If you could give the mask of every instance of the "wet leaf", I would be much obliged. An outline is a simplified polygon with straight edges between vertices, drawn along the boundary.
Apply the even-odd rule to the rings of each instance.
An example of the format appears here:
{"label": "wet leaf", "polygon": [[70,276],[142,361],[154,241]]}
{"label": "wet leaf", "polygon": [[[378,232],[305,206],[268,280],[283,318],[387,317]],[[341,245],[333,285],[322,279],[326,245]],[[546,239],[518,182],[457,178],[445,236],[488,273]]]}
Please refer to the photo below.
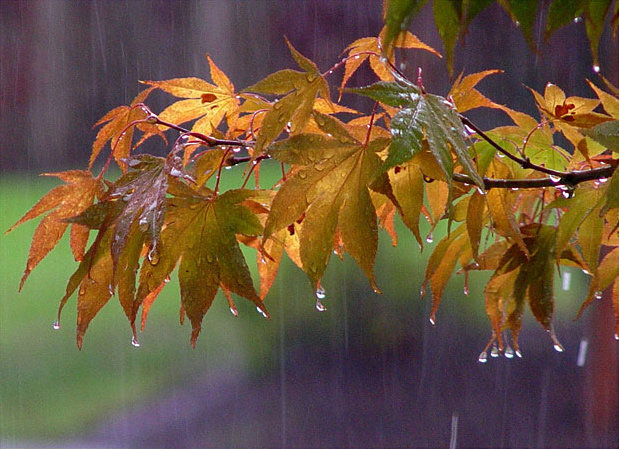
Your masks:
{"label": "wet leaf", "polygon": [[293,135],[302,132],[310,117],[318,94],[325,100],[330,101],[329,87],[321,75],[317,67],[313,62],[302,55],[287,41],[288,46],[296,62],[305,71],[283,70],[275,73],[244,90],[266,94],[286,95],[273,103],[271,109],[267,111],[262,120],[262,126],[257,138],[254,151],[257,156],[288,127]]}
{"label": "wet leaf", "polygon": [[584,2],[581,0],[553,0],[549,7],[546,20],[545,35],[545,40],[548,40],[552,33],[561,27],[573,23],[575,18],[579,17],[583,13],[584,7]]}
{"label": "wet leaf", "polygon": [[[303,226],[299,236],[300,254],[303,267],[315,291],[324,273],[329,257],[332,253],[335,233],[338,229],[345,248],[363,269],[374,289],[379,290],[375,283],[373,267],[378,242],[376,213],[370,197],[369,186],[380,171],[380,160],[376,153],[383,150],[389,141],[379,138],[368,143],[356,141],[341,124],[338,139],[318,134],[301,134],[270,145],[269,154],[279,161],[291,164],[295,167],[274,198],[271,211],[265,225],[264,240],[268,240],[277,231],[292,224],[303,215]],[[324,123],[336,124],[335,120],[323,115]]]}
{"label": "wet leaf", "polygon": [[461,73],[453,84],[447,97],[453,100],[455,106],[458,112],[462,113],[475,108],[484,107],[499,109],[503,109],[504,107],[493,102],[478,91],[475,87],[484,77],[504,72],[500,70],[487,70],[485,71],[463,76]]}
{"label": "wet leaf", "polygon": [[[100,152],[109,141],[114,159],[123,171],[127,168],[123,161],[129,157],[132,146],[134,132],[134,128],[128,125],[136,121],[146,119],[147,115],[145,111],[139,105],[145,101],[147,97],[153,89],[149,88],[139,93],[134,99],[129,106],[120,106],[110,111],[101,118],[93,127],[103,125],[98,132],[93,145],[88,167],[91,169]],[[143,130],[150,129],[153,134],[159,133],[154,125],[143,124]]]}
{"label": "wet leaf", "polygon": [[[43,174],[47,176],[53,176],[57,177],[66,183],[53,189],[38,201],[25,215],[6,231],[8,233],[21,224],[43,214],[47,214],[38,225],[34,233],[25,270],[20,283],[20,290],[31,272],[39,263],[56,245],[66,230],[68,224],[66,220],[83,212],[93,203],[96,195],[102,193],[103,187],[101,181],[92,177],[90,171],[72,170],[64,172]],[[83,254],[87,239],[87,231],[78,224],[72,224],[71,247],[78,260]]]}
{"label": "wet leaf", "polygon": [[162,90],[176,97],[184,99],[173,103],[162,111],[159,115],[160,119],[170,123],[181,124],[192,120],[196,120],[192,127],[192,131],[211,135],[225,117],[230,128],[239,116],[240,102],[233,84],[214,62],[211,57],[207,54],[211,77],[213,84],[196,77],[184,78],[179,78],[163,81],[148,81],[144,83]]}
{"label": "wet leaf", "polygon": [[489,213],[491,217],[494,229],[503,236],[516,243],[527,257],[529,252],[519,228],[514,213],[514,203],[509,191],[502,189],[491,189],[487,194],[487,204]]}
{"label": "wet leaf", "polygon": [[[386,29],[382,29],[379,37],[368,37],[359,39],[350,44],[344,51],[348,51],[348,57],[345,63],[344,73],[340,87],[343,90],[351,77],[366,60],[368,60],[372,69],[379,79],[385,81],[393,81],[393,76],[390,69],[386,67],[387,61],[383,61],[380,56],[381,52],[380,43],[385,41]],[[392,48],[419,49],[428,51],[439,57],[443,57],[436,50],[421,41],[414,35],[408,31],[403,31],[393,43]],[[392,55],[389,60],[392,64],[396,61]]]}
{"label": "wet leaf", "polygon": [[412,17],[419,12],[427,0],[387,0],[386,5],[386,12],[384,20],[386,29],[383,45],[383,50],[386,55],[391,55],[394,45],[400,35],[408,29]]}
{"label": "wet leaf", "polygon": [[195,345],[201,326],[202,319],[210,307],[219,288],[225,289],[248,299],[266,314],[266,310],[261,299],[255,290],[247,264],[235,235],[257,236],[263,231],[258,219],[242,202],[252,197],[255,193],[248,190],[231,190],[217,196],[206,190],[191,196],[175,197],[168,200],[166,219],[166,225],[161,234],[161,243],[157,261],[145,262],[142,266],[136,300],[139,304],[161,285],[170,274],[180,259],[179,278],[182,305],[192,324],[191,344]]}

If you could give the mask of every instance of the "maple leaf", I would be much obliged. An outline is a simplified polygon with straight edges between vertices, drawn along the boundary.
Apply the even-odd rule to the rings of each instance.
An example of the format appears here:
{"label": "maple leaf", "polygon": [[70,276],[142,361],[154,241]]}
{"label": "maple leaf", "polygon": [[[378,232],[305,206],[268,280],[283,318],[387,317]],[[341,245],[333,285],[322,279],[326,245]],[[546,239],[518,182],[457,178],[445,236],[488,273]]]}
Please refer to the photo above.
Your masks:
{"label": "maple leaf", "polygon": [[278,137],[287,126],[293,135],[301,132],[307,123],[311,115],[318,94],[329,103],[330,97],[329,87],[314,63],[296,50],[288,40],[286,41],[293,57],[303,72],[289,69],[282,70],[272,74],[255,84],[245,89],[245,91],[254,92],[270,95],[285,95],[273,104],[263,117],[260,131],[255,144],[255,156],[261,154],[264,148]]}
{"label": "maple leaf", "polygon": [[613,119],[603,114],[592,111],[601,103],[598,100],[572,96],[566,97],[564,91],[552,83],[547,83],[543,97],[538,93],[532,89],[530,89],[534,96],[539,109],[554,125],[583,155],[587,160],[590,156],[585,146],[578,144],[585,138],[580,130],[591,128]]}
{"label": "maple leaf", "polygon": [[433,154],[443,173],[451,194],[452,180],[455,165],[452,150],[464,171],[478,187],[483,188],[483,181],[476,168],[465,141],[463,124],[451,104],[444,97],[421,93],[418,87],[403,80],[394,83],[380,82],[366,87],[349,90],[374,99],[388,105],[400,108],[390,123],[392,139],[385,165],[388,168],[404,163],[426,148]]}
{"label": "maple leaf", "polygon": [[180,259],[179,276],[182,306],[192,324],[191,344],[195,345],[201,326],[202,319],[211,305],[216,293],[219,288],[235,293],[252,301],[266,317],[267,312],[262,301],[254,288],[249,270],[235,234],[254,236],[262,234],[262,227],[258,219],[242,202],[257,194],[253,190],[230,190],[219,196],[205,187],[198,192],[187,190],[183,193],[167,200],[165,226],[161,234],[161,245],[156,259],[142,265],[136,301],[139,305],[168,278]]}
{"label": "maple leaf", "polygon": [[377,246],[377,217],[369,192],[370,185],[380,171],[381,161],[376,153],[382,151],[388,143],[388,139],[379,137],[364,144],[352,135],[341,122],[332,117],[314,112],[316,121],[323,131],[332,136],[311,133],[297,135],[271,145],[268,150],[269,155],[282,162],[294,165],[293,169],[273,199],[271,211],[265,225],[264,241],[268,240],[278,230],[288,226],[303,216],[302,226],[299,237],[300,257],[305,272],[308,276],[314,289],[318,288],[334,245],[334,240],[337,228],[345,248],[362,268],[374,289],[378,291],[374,277],[373,267]]}
{"label": "maple leaf", "polygon": [[[134,132],[134,128],[128,125],[140,120],[145,120],[148,116],[146,111],[139,106],[147,97],[153,89],[148,88],[138,94],[134,99],[129,106],[124,105],[114,108],[97,121],[92,128],[103,125],[98,132],[93,145],[88,167],[91,168],[100,152],[109,141],[110,143],[114,158],[123,171],[127,168],[123,160],[129,157],[130,152],[132,148],[132,143]],[[143,131],[147,132],[151,135],[156,134],[162,135],[154,124],[142,123],[138,127]]]}
{"label": "maple leaf", "polygon": [[[384,27],[379,36],[380,37],[368,37],[359,39],[350,44],[344,51],[348,51],[348,56],[346,59],[344,73],[341,83],[340,88],[344,89],[348,81],[351,77],[366,60],[368,60],[371,68],[381,81],[391,81],[394,79],[390,69],[386,65],[379,56],[381,52],[380,44],[385,41],[387,31]],[[420,49],[425,50],[434,54],[440,58],[441,54],[428,45],[424,43],[408,31],[401,33],[393,43],[394,48]],[[392,64],[395,59],[392,53],[389,60]]]}
{"label": "maple leaf", "polygon": [[207,55],[211,78],[215,85],[195,77],[179,78],[163,81],[144,81],[149,85],[160,89],[177,97],[185,99],[176,102],[165,108],[159,115],[159,119],[172,123],[179,124],[196,119],[191,131],[211,135],[225,117],[229,128],[233,128],[235,122],[238,117],[240,109],[240,100],[231,81],[215,64],[209,55]]}
{"label": "maple leaf", "polygon": [[446,97],[452,100],[458,112],[462,113],[475,108],[484,107],[499,109],[504,109],[504,106],[498,104],[492,101],[479,92],[475,87],[481,80],[487,76],[504,72],[501,70],[487,70],[465,76],[461,73],[454,82],[449,92]]}
{"label": "maple leaf", "polygon": [[[68,223],[66,219],[82,213],[93,203],[95,196],[102,193],[103,185],[101,181],[92,177],[90,171],[74,170],[62,172],[42,174],[46,176],[53,176],[57,177],[66,183],[53,189],[43,197],[21,218],[6,232],[8,233],[21,224],[43,214],[48,213],[40,222],[34,233],[25,270],[19,286],[20,291],[31,272],[38,264],[56,245],[66,230]],[[88,236],[88,228],[74,223],[71,227],[71,247],[76,260],[80,260],[83,256]]]}

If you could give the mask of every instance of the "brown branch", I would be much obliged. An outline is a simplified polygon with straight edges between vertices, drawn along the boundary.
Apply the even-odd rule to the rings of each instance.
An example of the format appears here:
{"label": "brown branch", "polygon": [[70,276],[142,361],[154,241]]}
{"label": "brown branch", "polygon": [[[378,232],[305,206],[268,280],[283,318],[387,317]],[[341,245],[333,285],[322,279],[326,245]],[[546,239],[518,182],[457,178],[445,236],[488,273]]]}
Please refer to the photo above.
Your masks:
{"label": "brown branch", "polygon": [[461,121],[467,126],[475,131],[479,136],[485,140],[498,151],[502,154],[518,164],[525,169],[532,169],[539,172],[562,179],[569,176],[569,172],[562,172],[547,168],[533,163],[527,158],[524,159],[514,155],[503,148],[484,132],[480,129],[467,118],[460,114]]}
{"label": "brown branch", "polygon": [[[586,170],[568,172],[561,176],[558,181],[549,177],[529,179],[505,179],[483,178],[484,183],[484,187],[487,191],[492,188],[515,188],[524,189],[565,186],[575,186],[583,182],[610,178],[618,165],[607,165],[607,166]],[[474,182],[469,176],[462,174],[456,173],[452,175],[454,181],[469,184],[474,184]]]}

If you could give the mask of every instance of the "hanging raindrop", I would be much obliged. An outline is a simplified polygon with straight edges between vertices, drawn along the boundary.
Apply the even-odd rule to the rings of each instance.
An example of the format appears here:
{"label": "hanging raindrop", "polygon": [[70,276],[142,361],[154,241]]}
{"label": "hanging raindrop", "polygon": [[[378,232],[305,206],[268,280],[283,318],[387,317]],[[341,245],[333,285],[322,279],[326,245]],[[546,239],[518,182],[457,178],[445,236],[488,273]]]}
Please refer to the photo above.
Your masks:
{"label": "hanging raindrop", "polygon": [[325,299],[326,295],[326,291],[325,290],[322,286],[318,286],[318,287],[315,292],[315,295],[317,299]]}
{"label": "hanging raindrop", "polygon": [[316,310],[320,311],[318,312],[323,312],[327,310],[326,306],[322,303],[320,299],[317,296],[315,304]]}
{"label": "hanging raindrop", "polygon": [[147,255],[147,258],[151,265],[156,265],[159,261],[159,253],[155,245],[149,251]]}
{"label": "hanging raindrop", "polygon": [[143,217],[144,218],[140,218],[138,225],[141,232],[146,232],[148,229],[149,228],[147,219]]}
{"label": "hanging raindrop", "polygon": [[592,66],[592,68],[595,73],[599,73],[600,71],[600,66],[596,64]]}
{"label": "hanging raindrop", "polygon": [[549,177],[550,181],[554,184],[557,184],[561,182],[561,177],[553,175],[549,175]]}
{"label": "hanging raindrop", "polygon": [[514,350],[510,347],[512,346],[507,345],[505,350],[504,352],[504,356],[509,359],[512,359],[514,356]]}
{"label": "hanging raindrop", "polygon": [[478,358],[478,362],[481,363],[486,363],[488,359],[488,356],[487,351],[482,351],[484,352],[481,352]]}
{"label": "hanging raindrop", "polygon": [[425,239],[427,243],[433,243],[434,239],[433,233],[431,232],[429,232],[426,237],[426,239]]}
{"label": "hanging raindrop", "polygon": [[598,290],[594,292],[594,298],[597,300],[601,300],[603,296],[603,292]]}
{"label": "hanging raindrop", "polygon": [[136,336],[132,336],[131,341],[131,345],[134,347],[139,348],[141,346]]}
{"label": "hanging raindrop", "polygon": [[58,320],[55,320],[52,324],[52,328],[55,330],[59,330],[61,327],[61,326]]}
{"label": "hanging raindrop", "polygon": [[256,307],[256,309],[260,315],[261,314],[264,318],[268,318],[267,314],[260,308],[258,307]]}
{"label": "hanging raindrop", "polygon": [[230,311],[233,316],[238,317],[238,312],[235,308],[231,307],[230,306]]}
{"label": "hanging raindrop", "polygon": [[493,343],[490,355],[491,355],[491,357],[495,358],[499,357],[500,353],[499,349],[496,343]]}
{"label": "hanging raindrop", "polygon": [[560,342],[559,341],[554,331],[554,327],[551,327],[549,331],[550,332],[550,336],[553,343],[553,348],[558,352],[564,352],[564,348]]}

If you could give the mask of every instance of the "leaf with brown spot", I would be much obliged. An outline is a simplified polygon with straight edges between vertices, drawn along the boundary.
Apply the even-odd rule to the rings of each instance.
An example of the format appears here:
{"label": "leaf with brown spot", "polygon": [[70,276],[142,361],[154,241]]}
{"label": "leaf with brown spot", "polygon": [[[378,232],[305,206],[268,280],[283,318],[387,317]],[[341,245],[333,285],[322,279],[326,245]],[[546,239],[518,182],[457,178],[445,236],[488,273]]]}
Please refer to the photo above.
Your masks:
{"label": "leaf with brown spot", "polygon": [[303,269],[310,279],[313,289],[317,289],[332,251],[336,228],[340,232],[345,248],[362,268],[374,289],[378,291],[375,281],[373,266],[378,242],[376,213],[370,197],[369,186],[380,171],[381,162],[376,153],[383,150],[388,143],[388,139],[378,138],[366,144],[358,141],[347,132],[343,124],[331,117],[322,114],[317,123],[327,129],[338,128],[337,138],[316,134],[301,134],[273,144],[269,147],[269,154],[279,161],[293,165],[293,170],[281,187],[273,200],[271,212],[265,224],[264,240],[268,239],[277,231],[293,223],[304,214],[303,225],[300,235],[300,253]]}
{"label": "leaf with brown spot", "polygon": [[[225,118],[229,128],[233,126],[239,115],[240,109],[240,101],[233,85],[228,78],[207,54],[211,78],[214,84],[195,77],[173,79],[164,81],[144,81],[149,85],[155,87],[175,96],[183,99],[169,105],[159,115],[160,119],[170,123],[181,124],[192,120],[196,120],[192,127],[192,131],[210,135]],[[168,129],[164,127],[160,129]]]}

